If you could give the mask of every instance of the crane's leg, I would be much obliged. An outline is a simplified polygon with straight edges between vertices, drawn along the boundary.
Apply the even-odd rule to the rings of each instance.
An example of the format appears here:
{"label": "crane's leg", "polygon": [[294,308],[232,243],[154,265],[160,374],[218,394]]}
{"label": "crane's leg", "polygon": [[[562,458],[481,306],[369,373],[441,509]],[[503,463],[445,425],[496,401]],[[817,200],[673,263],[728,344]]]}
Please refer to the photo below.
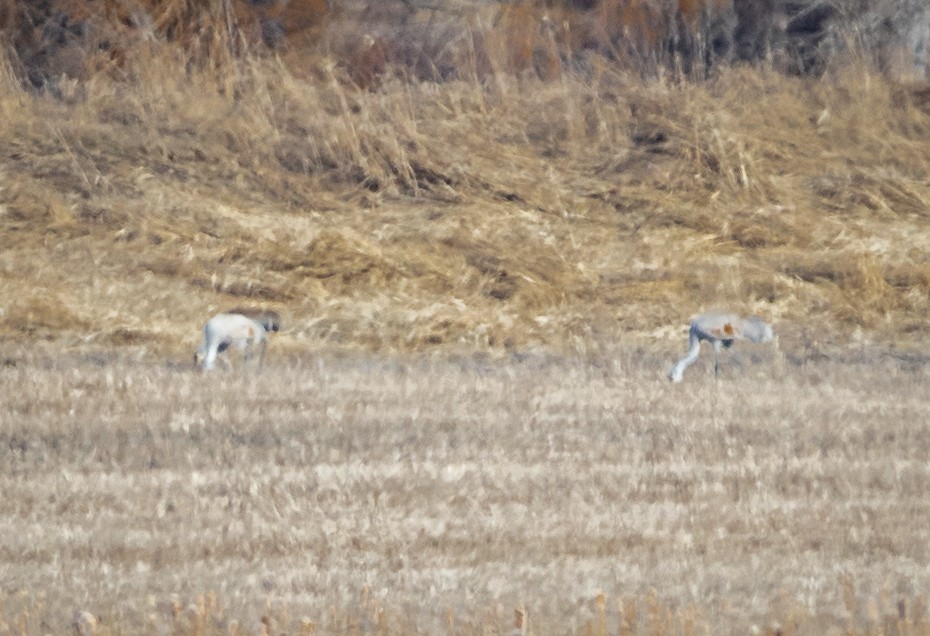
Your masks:
{"label": "crane's leg", "polygon": [[719,375],[719,367],[720,369],[719,361],[719,357],[722,344],[720,340],[714,340],[713,342],[714,354],[715,358],[714,365],[715,376]]}
{"label": "crane's leg", "polygon": [[258,346],[259,350],[258,371],[262,369],[267,345],[267,340],[262,339]]}

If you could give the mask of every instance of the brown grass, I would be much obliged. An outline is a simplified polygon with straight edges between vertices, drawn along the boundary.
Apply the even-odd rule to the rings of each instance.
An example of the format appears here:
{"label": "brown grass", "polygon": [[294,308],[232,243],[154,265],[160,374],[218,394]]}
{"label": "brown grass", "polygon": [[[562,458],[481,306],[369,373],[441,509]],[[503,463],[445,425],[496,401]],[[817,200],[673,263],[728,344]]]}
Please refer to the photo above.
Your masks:
{"label": "brown grass", "polygon": [[727,70],[708,83],[642,82],[605,68],[590,77],[567,76],[553,83],[498,74],[492,85],[390,81],[374,92],[349,89],[332,67],[304,80],[273,60],[254,59],[228,67],[219,85],[213,72],[183,71],[169,49],[134,69],[132,81],[116,83],[102,76],[74,86],[70,101],[25,92],[9,79],[0,98],[5,151],[0,282],[5,292],[0,335],[14,339],[51,325],[49,336],[69,341],[106,341],[129,329],[156,352],[186,350],[209,312],[234,304],[262,304],[280,311],[294,328],[280,338],[280,346],[301,351],[329,341],[376,350],[416,351],[441,345],[487,348],[542,346],[569,352],[581,339],[664,341],[674,333],[659,328],[684,323],[690,314],[715,305],[758,312],[774,320],[788,337],[814,324],[824,340],[843,342],[854,327],[874,342],[916,344],[911,327],[927,314],[927,165],[920,141],[928,134],[928,115],[917,93],[854,71],[819,83],[761,71]]}
{"label": "brown grass", "polygon": [[[834,64],[822,79],[786,77],[765,68],[717,67],[703,83],[662,64],[640,74],[594,53],[565,64],[573,43],[533,22],[540,16],[515,3],[496,21],[479,12],[455,24],[437,24],[428,9],[405,16],[404,28],[444,35],[420,40],[423,51],[392,49],[402,38],[334,25],[345,51],[319,42],[262,56],[235,31],[195,29],[186,49],[154,36],[135,42],[119,60],[99,53],[40,91],[22,88],[19,59],[0,63],[0,587],[0,635],[91,629],[85,610],[99,618],[98,633],[510,633],[516,624],[526,634],[929,633],[926,615],[925,346],[930,299],[927,87],[892,83],[854,64]],[[209,315],[235,305],[275,310],[285,328],[271,340],[267,373],[255,377],[190,374],[188,360]],[[780,349],[739,349],[715,384],[704,360],[675,388],[663,376],[683,347],[688,316],[713,307],[758,313],[775,323]],[[310,0],[289,18],[312,32],[325,18]]]}
{"label": "brown grass", "polygon": [[612,350],[585,360],[537,356],[494,362],[473,358],[348,356],[336,352],[269,365],[259,377],[230,374],[209,376],[112,355],[51,357],[33,350],[11,351],[0,369],[0,568],[4,573],[0,634],[64,633],[76,610],[90,612],[99,620],[98,633],[250,634],[263,621],[272,633],[313,633],[456,634],[510,633],[514,608],[522,607],[525,634],[930,633],[926,612],[927,502],[925,364],[871,350],[838,362],[783,358],[770,348],[746,346],[727,356],[723,379],[715,383],[708,361],[700,360],[682,385],[670,385],[661,373],[677,351]]}

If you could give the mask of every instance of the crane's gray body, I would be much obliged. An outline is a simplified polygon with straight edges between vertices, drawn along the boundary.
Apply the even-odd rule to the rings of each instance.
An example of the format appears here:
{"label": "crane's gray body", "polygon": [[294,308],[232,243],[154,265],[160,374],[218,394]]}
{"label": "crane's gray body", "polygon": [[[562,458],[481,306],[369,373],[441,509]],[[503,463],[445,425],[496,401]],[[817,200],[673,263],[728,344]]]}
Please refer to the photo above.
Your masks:
{"label": "crane's gray body", "polygon": [[735,340],[746,340],[757,343],[768,343],[774,339],[773,329],[770,324],[755,316],[742,317],[729,313],[709,313],[695,317],[691,322],[689,333],[689,349],[687,355],[676,363],[669,372],[668,377],[672,382],[681,382],[684,371],[699,357],[701,341],[709,341],[714,348],[715,358],[715,374],[719,374],[719,352],[722,347],[730,348]]}

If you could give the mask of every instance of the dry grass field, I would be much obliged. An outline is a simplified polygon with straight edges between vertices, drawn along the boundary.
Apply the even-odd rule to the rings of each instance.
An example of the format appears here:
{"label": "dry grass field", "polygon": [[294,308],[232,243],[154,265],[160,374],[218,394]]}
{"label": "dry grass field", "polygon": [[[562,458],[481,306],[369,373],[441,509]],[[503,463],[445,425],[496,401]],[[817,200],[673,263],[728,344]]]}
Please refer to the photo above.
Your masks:
{"label": "dry grass field", "polygon": [[65,633],[76,610],[93,612],[100,633],[205,634],[248,633],[387,634],[511,634],[517,607],[525,611],[524,634],[930,634],[925,595],[930,582],[928,422],[927,366],[875,355],[842,363],[818,360],[792,364],[772,348],[746,347],[730,356],[719,382],[703,359],[678,386],[661,376],[667,360],[637,349],[586,360],[533,356],[500,361],[452,356],[378,357],[332,353],[271,364],[263,375],[223,374],[205,376],[164,364],[141,364],[130,358],[91,356],[58,359],[27,353],[0,368],[0,553],[2,634]]}
{"label": "dry grass field", "polygon": [[[440,21],[426,8],[389,30],[391,14],[329,15],[327,2],[246,3],[229,0],[143,0],[160,20],[137,20],[116,0],[100,13],[60,0],[92,24],[10,22],[18,9],[53,6],[11,0],[0,5],[0,93],[0,635],[100,634],[537,634],[930,634],[929,402],[930,272],[930,88],[885,77],[865,56],[829,60],[819,76],[788,75],[765,63],[721,65],[686,72],[669,58],[638,67],[617,50],[573,49],[549,2],[445,4],[474,10]],[[208,316],[232,305],[272,308],[284,318],[261,374],[191,372],[190,360]],[[758,314],[776,325],[778,347],[736,345],[716,381],[706,354],[676,386],[664,374],[685,348],[687,319],[700,311],[723,308]],[[279,22],[306,30],[272,51],[239,39],[232,8],[297,6]],[[38,33],[55,44],[30,60],[11,49]],[[613,1],[600,4],[633,16],[649,3]]]}
{"label": "dry grass field", "polygon": [[574,355],[622,341],[677,347],[689,315],[715,306],[755,312],[781,325],[781,333],[801,349],[881,344],[923,350],[930,304],[929,172],[930,94],[918,87],[897,85],[854,68],[825,79],[791,78],[763,70],[725,69],[703,84],[665,78],[645,81],[606,66],[551,82],[506,75],[440,84],[391,80],[375,91],[347,87],[337,66],[294,70],[275,59],[250,59],[219,72],[189,71],[167,51],[155,51],[120,83],[101,75],[79,83],[62,80],[59,96],[22,90],[10,74],[0,78],[0,303],[0,338],[53,341],[62,347],[145,346],[155,357],[191,351],[206,316],[228,305],[254,304],[277,309],[286,322],[276,346],[298,353],[329,345],[376,352],[419,352],[445,348],[498,352],[540,347]]}

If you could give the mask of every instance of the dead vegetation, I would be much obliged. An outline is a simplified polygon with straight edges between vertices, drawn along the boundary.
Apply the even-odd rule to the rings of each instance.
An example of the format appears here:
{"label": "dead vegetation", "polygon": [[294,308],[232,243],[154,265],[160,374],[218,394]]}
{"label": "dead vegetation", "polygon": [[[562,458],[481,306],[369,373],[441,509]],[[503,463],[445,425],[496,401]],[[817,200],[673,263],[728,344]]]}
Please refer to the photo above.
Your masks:
{"label": "dead vegetation", "polygon": [[596,326],[598,339],[653,338],[657,325],[684,324],[689,314],[713,305],[755,312],[786,325],[810,323],[837,336],[855,325],[876,342],[910,341],[899,326],[915,324],[927,314],[927,160],[920,141],[929,128],[920,93],[855,70],[815,82],[762,70],[732,69],[700,84],[663,80],[645,83],[605,67],[593,77],[569,76],[555,82],[499,75],[492,84],[389,82],[374,92],[351,89],[332,68],[315,81],[301,79],[275,59],[253,59],[228,69],[222,83],[236,87],[230,96],[212,72],[184,71],[168,50],[138,65],[139,81],[115,83],[102,76],[74,86],[73,101],[25,91],[8,76],[0,105],[4,115],[0,277],[5,299],[0,331],[7,339],[29,333],[18,306],[29,306],[38,324],[57,325],[62,341],[107,340],[115,331],[131,329],[156,347],[194,337],[205,314],[245,300],[280,310],[293,328],[281,343],[298,350],[328,341],[387,350],[415,350],[436,345],[573,348],[582,321]]}
{"label": "dead vegetation", "polygon": [[[516,605],[527,633],[749,633],[926,633],[923,531],[912,521],[927,492],[921,402],[930,293],[927,87],[905,82],[867,55],[819,61],[806,72],[734,52],[708,63],[700,40],[670,40],[626,3],[461,3],[455,16],[413,3],[344,4],[356,13],[331,14],[312,1],[287,4],[306,13],[236,17],[246,3],[221,1],[137,3],[166,13],[132,15],[108,27],[57,22],[9,22],[8,7],[60,7],[59,3],[0,3],[0,22],[11,44],[0,68],[0,400],[5,579],[0,634],[86,630],[92,612],[105,632],[493,633],[513,628]],[[685,401],[664,384],[664,371],[683,350],[688,316],[722,306],[774,321],[784,359],[760,372],[753,352],[743,358],[749,378],[727,378],[731,393],[699,379],[700,399]],[[278,310],[287,328],[272,341],[271,371],[254,386],[231,376],[202,387],[177,369],[188,361],[205,318],[231,305]],[[636,46],[592,29],[599,12],[614,11],[639,26]],[[24,57],[19,46],[39,33],[58,34],[55,46]]]}
{"label": "dead vegetation", "polygon": [[[833,63],[819,79],[786,76],[770,66],[730,67],[719,63],[701,83],[672,65],[653,69],[645,81],[610,42],[619,35],[582,36],[585,20],[605,11],[637,26],[639,42],[659,45],[669,16],[640,16],[621,3],[542,8],[532,3],[509,4],[494,16],[489,6],[463,4],[458,8],[474,19],[437,59],[457,72],[429,76],[416,70],[416,55],[391,53],[390,23],[427,35],[454,28],[448,14],[411,5],[348,6],[336,17],[313,2],[291,3],[287,9],[218,2],[141,4],[138,13],[75,14],[55,3],[7,12],[4,24],[20,50],[38,46],[50,23],[81,26],[59,46],[93,48],[82,34],[106,32],[99,19],[120,32],[117,70],[51,74],[47,58],[7,57],[0,98],[3,157],[0,337],[55,337],[66,343],[135,342],[179,350],[210,311],[246,300],[282,311],[293,328],[280,344],[298,351],[333,342],[370,349],[408,351],[441,345],[495,350],[541,346],[563,351],[622,338],[655,340],[661,325],[684,324],[689,314],[713,305],[755,312],[781,323],[790,339],[794,324],[816,324],[825,342],[858,327],[865,339],[909,344],[927,310],[927,161],[923,148],[930,126],[924,88],[895,83],[861,65]],[[359,49],[347,46],[350,24],[371,26],[375,83],[358,80]],[[288,42],[264,54],[250,40],[248,22],[287,24]],[[22,69],[43,73],[39,91],[23,88]],[[551,60],[542,55],[547,24],[570,30],[551,34]],[[334,54],[323,53],[320,26],[326,24]]]}
{"label": "dead vegetation", "polygon": [[865,349],[842,361],[783,359],[769,347],[729,353],[722,382],[714,381],[710,359],[699,359],[684,385],[669,385],[663,372],[678,353],[616,348],[580,359],[517,355],[504,362],[468,357],[347,355],[343,349],[288,363],[272,359],[261,376],[222,374],[207,378],[169,365],[140,362],[125,354],[64,354],[52,347],[11,349],[0,367],[0,540],[0,634],[64,633],[91,614],[98,634],[200,634],[263,633],[367,634],[510,634],[519,608],[522,634],[930,634],[926,605],[928,545],[924,538],[930,468],[925,460],[927,363]]}

